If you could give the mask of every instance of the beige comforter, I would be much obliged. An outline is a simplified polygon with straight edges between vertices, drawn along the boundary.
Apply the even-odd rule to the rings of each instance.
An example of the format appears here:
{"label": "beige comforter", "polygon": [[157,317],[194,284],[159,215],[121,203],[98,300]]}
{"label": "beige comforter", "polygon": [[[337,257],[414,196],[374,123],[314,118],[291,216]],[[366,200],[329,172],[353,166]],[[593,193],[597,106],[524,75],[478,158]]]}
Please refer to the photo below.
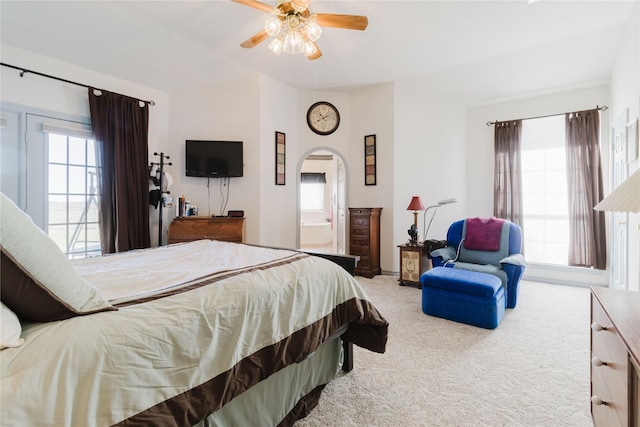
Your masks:
{"label": "beige comforter", "polygon": [[344,336],[355,344],[380,352],[386,347],[387,322],[371,304],[356,280],[340,267],[324,259],[295,252],[214,241],[200,241],[83,260],[74,263],[79,273],[93,283],[118,309],[46,324],[23,325],[24,346],[1,351],[1,424],[20,426],[83,426],[138,425],[191,426],[258,382],[288,365],[304,359],[344,325],[351,325]]}

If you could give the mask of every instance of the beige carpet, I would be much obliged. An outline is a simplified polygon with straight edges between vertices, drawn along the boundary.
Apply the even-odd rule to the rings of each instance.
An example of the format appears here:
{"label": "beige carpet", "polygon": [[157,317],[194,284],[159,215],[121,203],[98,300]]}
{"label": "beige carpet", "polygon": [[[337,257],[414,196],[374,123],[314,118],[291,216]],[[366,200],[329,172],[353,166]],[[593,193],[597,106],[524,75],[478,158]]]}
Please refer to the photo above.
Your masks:
{"label": "beige carpet", "polygon": [[373,279],[357,277],[374,304],[390,323],[388,344],[386,354],[374,353],[355,347],[354,371],[340,375],[325,388],[320,403],[307,418],[297,422],[296,427],[323,426],[592,426],[589,403],[589,289],[528,282],[522,282],[517,308],[508,310],[501,324],[496,330],[487,330],[424,315],[421,310],[421,289],[398,286],[396,277],[378,276]]}

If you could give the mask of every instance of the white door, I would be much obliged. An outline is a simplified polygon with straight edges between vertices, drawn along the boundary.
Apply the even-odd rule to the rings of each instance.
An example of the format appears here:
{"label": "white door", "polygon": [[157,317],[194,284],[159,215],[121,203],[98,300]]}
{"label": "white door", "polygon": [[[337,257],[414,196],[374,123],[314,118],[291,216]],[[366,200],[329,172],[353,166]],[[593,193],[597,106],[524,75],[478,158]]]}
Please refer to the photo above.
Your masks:
{"label": "white door", "polygon": [[[618,289],[628,289],[628,213],[616,212],[612,212],[611,219],[611,251],[610,255],[611,261],[611,287]],[[628,110],[616,119],[612,125],[611,148],[611,162],[612,166],[611,181],[611,189],[614,189],[628,177],[628,165],[626,159],[626,124],[628,120]]]}

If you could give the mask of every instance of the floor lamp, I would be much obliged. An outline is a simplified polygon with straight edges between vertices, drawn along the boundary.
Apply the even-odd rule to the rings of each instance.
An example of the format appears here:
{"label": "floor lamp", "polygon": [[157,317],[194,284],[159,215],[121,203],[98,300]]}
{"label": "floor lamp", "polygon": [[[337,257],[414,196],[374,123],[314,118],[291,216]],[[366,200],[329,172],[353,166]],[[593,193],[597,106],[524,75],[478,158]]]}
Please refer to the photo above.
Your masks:
{"label": "floor lamp", "polygon": [[[425,241],[427,237],[428,232],[432,222],[437,212],[437,210],[440,206],[448,204],[457,203],[457,200],[454,198],[450,198],[448,199],[440,200],[434,205],[429,206],[425,209],[424,216],[424,224],[423,241]],[[433,208],[434,212],[428,224],[426,224],[426,215],[428,211]]]}

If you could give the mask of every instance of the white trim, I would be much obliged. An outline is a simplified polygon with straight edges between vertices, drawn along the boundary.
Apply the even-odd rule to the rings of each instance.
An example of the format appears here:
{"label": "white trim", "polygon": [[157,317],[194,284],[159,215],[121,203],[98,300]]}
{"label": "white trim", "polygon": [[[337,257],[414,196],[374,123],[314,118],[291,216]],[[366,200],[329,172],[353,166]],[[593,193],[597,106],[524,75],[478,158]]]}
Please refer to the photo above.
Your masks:
{"label": "white trim", "polygon": [[42,133],[50,133],[59,134],[86,139],[94,139],[94,135],[90,126],[85,125],[81,124],[74,124],[69,121],[69,124],[64,126],[46,123],[42,123]]}

